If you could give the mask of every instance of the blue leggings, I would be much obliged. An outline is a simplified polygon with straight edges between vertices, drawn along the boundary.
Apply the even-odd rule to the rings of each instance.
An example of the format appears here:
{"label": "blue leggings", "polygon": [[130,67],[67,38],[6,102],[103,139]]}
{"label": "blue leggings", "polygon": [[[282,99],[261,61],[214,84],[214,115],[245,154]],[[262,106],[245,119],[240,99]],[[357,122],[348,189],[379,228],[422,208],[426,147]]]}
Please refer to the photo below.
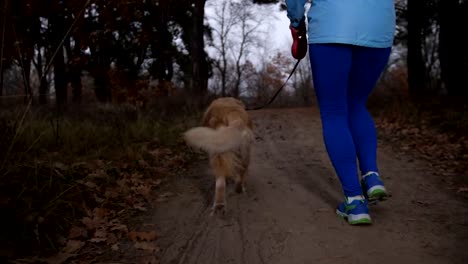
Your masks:
{"label": "blue leggings", "polygon": [[309,44],[309,51],[314,87],[319,106],[325,145],[332,164],[341,183],[345,197],[362,195],[357,168],[357,159],[362,174],[372,171],[378,172],[376,157],[377,142],[376,129],[371,116],[366,107],[366,102],[388,61],[391,48],[372,48],[339,44]]}

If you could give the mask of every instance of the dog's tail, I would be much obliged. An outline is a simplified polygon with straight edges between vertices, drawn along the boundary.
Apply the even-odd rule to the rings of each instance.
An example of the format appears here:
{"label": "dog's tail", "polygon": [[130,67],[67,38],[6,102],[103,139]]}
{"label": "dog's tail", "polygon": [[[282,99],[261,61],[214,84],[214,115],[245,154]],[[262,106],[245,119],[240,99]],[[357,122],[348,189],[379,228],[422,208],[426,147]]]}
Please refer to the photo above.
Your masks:
{"label": "dog's tail", "polygon": [[254,139],[251,130],[242,125],[241,121],[235,121],[226,126],[222,126],[216,129],[205,127],[196,127],[189,130],[184,133],[184,138],[188,145],[193,147],[202,149],[210,154],[217,154],[237,149],[242,146],[240,145],[247,144]]}

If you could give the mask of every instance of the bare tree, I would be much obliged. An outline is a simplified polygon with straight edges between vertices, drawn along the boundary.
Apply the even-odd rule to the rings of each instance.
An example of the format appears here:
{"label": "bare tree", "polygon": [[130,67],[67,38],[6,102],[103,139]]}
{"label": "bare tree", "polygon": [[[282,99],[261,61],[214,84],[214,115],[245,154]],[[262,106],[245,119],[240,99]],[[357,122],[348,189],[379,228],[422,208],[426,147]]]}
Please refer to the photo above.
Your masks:
{"label": "bare tree", "polygon": [[239,3],[234,3],[233,6],[234,11],[238,16],[238,21],[240,29],[238,48],[237,52],[233,50],[233,56],[235,59],[235,74],[234,83],[232,88],[232,92],[233,96],[238,97],[240,94],[240,88],[241,82],[243,75],[245,63],[245,57],[249,55],[250,51],[250,47],[256,43],[255,33],[259,33],[259,28],[261,24],[261,19],[256,18],[252,10],[250,0],[244,0]]}
{"label": "bare tree", "polygon": [[[241,92],[242,81],[246,59],[251,53],[252,48],[257,42],[258,36],[262,34],[261,27],[264,17],[258,10],[254,11],[254,5],[251,0],[245,0],[235,1],[223,0],[210,3],[213,8],[213,14],[207,18],[211,21],[213,32],[213,41],[212,46],[215,52],[214,55],[216,59],[214,65],[220,76],[221,86],[220,84],[221,95],[225,97],[228,93],[237,98]],[[228,86],[228,81],[232,81],[232,85]]]}
{"label": "bare tree", "polygon": [[204,12],[205,8],[206,0],[196,0],[193,7],[194,8],[193,13],[192,19],[193,23],[191,47],[192,59],[192,78],[193,82],[191,87],[192,93],[198,92],[202,94],[206,92],[207,88],[207,63],[205,58],[204,43],[204,19],[205,14]]}

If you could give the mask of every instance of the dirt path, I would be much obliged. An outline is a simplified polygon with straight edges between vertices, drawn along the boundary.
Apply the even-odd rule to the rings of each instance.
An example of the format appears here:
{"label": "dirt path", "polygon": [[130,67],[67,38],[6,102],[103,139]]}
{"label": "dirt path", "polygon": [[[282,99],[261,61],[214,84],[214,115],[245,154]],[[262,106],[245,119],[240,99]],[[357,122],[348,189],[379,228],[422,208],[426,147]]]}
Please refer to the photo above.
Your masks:
{"label": "dirt path", "polygon": [[390,200],[370,208],[374,223],[372,226],[356,227],[350,226],[334,214],[334,207],[342,200],[339,183],[328,160],[322,140],[320,123],[316,109],[303,109],[262,110],[252,113],[256,126],[255,132],[257,136],[248,177],[248,194],[237,195],[230,185],[227,201],[227,214],[223,217],[209,217],[209,208],[212,200],[213,182],[207,164],[201,164],[199,168],[193,170],[195,174],[176,180],[172,192],[176,194],[170,201],[160,204],[154,213],[145,220],[159,227],[159,257],[162,263],[199,263],[203,264],[252,263],[283,263],[287,264],[308,263],[468,263],[468,207],[466,202],[457,199],[445,189],[441,190],[441,181],[423,163],[403,157],[398,157],[386,146],[380,146],[379,161],[381,173],[392,196]]}

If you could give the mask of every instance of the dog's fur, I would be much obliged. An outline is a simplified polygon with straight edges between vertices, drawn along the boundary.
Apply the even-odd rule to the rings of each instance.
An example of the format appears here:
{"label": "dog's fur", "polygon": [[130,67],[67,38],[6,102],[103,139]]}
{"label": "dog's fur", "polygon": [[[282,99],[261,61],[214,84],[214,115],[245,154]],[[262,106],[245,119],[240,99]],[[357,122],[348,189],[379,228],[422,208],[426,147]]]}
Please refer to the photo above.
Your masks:
{"label": "dog's fur", "polygon": [[208,153],[211,167],[216,178],[216,184],[214,202],[213,208],[214,212],[219,211],[224,212],[226,204],[226,180],[231,177],[236,181],[236,192],[240,193],[245,191],[245,179],[250,160],[250,151],[253,140],[253,127],[251,119],[242,102],[232,97],[225,97],[214,100],[206,110],[203,116],[202,126],[193,128],[184,133],[184,138],[188,145],[193,147],[202,149]]}

